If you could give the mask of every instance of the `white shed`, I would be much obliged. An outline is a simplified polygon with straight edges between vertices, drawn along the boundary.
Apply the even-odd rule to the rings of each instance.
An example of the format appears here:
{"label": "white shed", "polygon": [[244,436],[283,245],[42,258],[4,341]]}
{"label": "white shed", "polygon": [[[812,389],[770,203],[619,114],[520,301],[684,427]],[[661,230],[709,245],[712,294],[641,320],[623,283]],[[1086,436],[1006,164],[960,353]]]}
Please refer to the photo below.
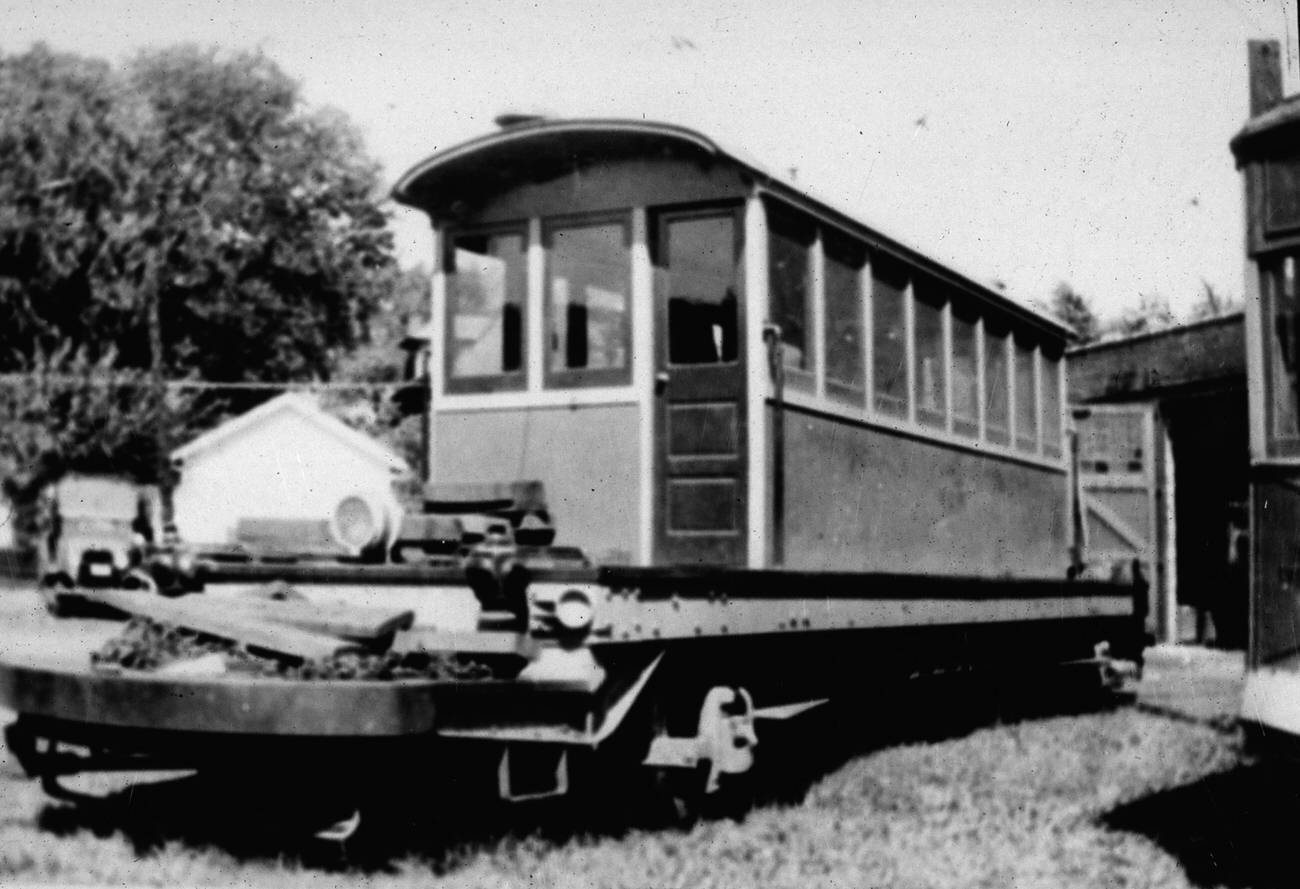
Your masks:
{"label": "white shed", "polygon": [[232,541],[236,523],[243,518],[329,518],[340,499],[355,493],[377,497],[391,495],[394,480],[410,471],[406,462],[393,451],[322,410],[311,398],[292,393],[281,395],[205,433],[172,453],[181,475],[174,496],[175,521],[182,540],[199,543],[216,543]]}

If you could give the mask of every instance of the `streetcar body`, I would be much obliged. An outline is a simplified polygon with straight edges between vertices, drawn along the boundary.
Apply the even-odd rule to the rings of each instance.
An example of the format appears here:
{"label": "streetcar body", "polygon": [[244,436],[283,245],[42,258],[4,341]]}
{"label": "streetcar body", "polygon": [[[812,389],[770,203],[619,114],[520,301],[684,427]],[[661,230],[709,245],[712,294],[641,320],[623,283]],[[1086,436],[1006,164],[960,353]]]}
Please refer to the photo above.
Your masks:
{"label": "streetcar body", "polygon": [[1064,440],[1064,328],[885,236],[689,130],[641,121],[540,121],[515,126],[440,152],[402,177],[394,196],[430,215],[436,241],[432,317],[431,477],[436,481],[493,482],[512,477],[544,479],[561,534],[603,564],[720,566],[1022,578],[1060,578],[1068,562],[1070,485]]}

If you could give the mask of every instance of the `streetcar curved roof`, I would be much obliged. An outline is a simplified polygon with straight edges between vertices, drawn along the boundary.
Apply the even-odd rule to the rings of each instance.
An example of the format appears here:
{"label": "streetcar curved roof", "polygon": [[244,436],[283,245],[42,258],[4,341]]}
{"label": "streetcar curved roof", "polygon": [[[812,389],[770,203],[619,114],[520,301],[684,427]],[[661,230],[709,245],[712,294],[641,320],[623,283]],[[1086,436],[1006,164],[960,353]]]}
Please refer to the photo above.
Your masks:
{"label": "streetcar curved roof", "polygon": [[1230,146],[1240,161],[1243,151],[1264,143],[1281,139],[1287,136],[1294,138],[1297,130],[1300,130],[1300,94],[1289,97],[1266,111],[1250,119],[1230,142]]}
{"label": "streetcar curved roof", "polygon": [[397,181],[392,190],[394,200],[438,217],[453,215],[456,207],[478,195],[501,191],[526,182],[542,182],[592,162],[641,157],[685,158],[734,164],[745,176],[786,201],[823,216],[864,238],[872,247],[957,284],[1027,322],[1066,340],[1072,336],[1069,328],[1047,314],[1010,297],[871,228],[849,212],[770,171],[741,152],[726,148],[707,136],[686,127],[654,121],[615,119],[537,119],[502,129],[441,150],[415,165]]}

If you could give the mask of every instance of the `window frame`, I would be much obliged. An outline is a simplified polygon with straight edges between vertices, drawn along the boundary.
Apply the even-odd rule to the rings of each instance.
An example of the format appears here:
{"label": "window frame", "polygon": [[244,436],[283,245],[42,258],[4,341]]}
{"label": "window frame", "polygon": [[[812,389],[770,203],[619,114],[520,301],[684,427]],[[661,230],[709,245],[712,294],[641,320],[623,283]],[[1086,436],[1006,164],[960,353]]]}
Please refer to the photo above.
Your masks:
{"label": "window frame", "polygon": [[818,312],[815,305],[821,298],[821,284],[818,273],[821,233],[825,226],[820,220],[794,207],[769,205],[767,209],[766,266],[767,314],[781,329],[782,355],[786,355],[790,343],[786,339],[787,327],[784,323],[784,313],[777,317],[772,254],[776,234],[780,231],[782,235],[803,244],[806,258],[803,316],[803,351],[807,366],[799,367],[784,363],[785,386],[815,394],[820,372],[816,344],[822,339],[818,323]]}
{"label": "window frame", "polygon": [[[911,359],[913,366],[911,376],[913,387],[912,397],[914,422],[923,428],[944,431],[950,428],[950,398],[948,372],[950,363],[949,342],[946,317],[950,309],[950,295],[933,281],[926,280],[919,289],[913,284],[911,300],[913,319],[909,332],[912,340]],[[921,317],[931,317],[936,323],[937,343],[925,350],[938,360],[934,372],[939,378],[937,396],[937,406],[932,407],[922,402],[922,363],[927,356],[923,353],[918,335]],[[926,315],[916,311],[922,306],[926,307]]]}
{"label": "window frame", "polygon": [[[1038,363],[1040,346],[1036,340],[1020,335],[1013,330],[1010,339],[1012,346],[1012,374],[1014,394],[1012,410],[1014,416],[1012,444],[1013,449],[1021,453],[1037,455],[1041,454],[1041,400],[1039,396],[1040,377]],[[1024,444],[1032,439],[1020,428],[1022,400],[1020,369],[1023,355],[1028,359],[1029,386],[1028,393],[1033,402],[1022,418],[1033,420],[1032,444]]]}
{"label": "window frame", "polygon": [[[864,289],[864,277],[869,276],[872,265],[870,248],[867,244],[839,230],[821,226],[819,236],[822,269],[814,299],[821,301],[822,353],[817,366],[822,368],[825,395],[831,400],[857,406],[865,406],[870,385],[871,371],[868,362],[871,352],[871,345],[868,340],[871,330],[865,320],[871,304],[870,293]],[[827,299],[832,261],[843,268],[853,270],[852,281],[853,305],[845,320],[855,320],[857,329],[857,341],[854,359],[857,363],[862,382],[858,385],[836,378],[831,372],[832,328],[836,318]]]}
{"label": "window frame", "polygon": [[[1293,459],[1300,456],[1300,434],[1286,435],[1278,431],[1277,388],[1285,383],[1278,379],[1276,368],[1278,346],[1276,332],[1278,293],[1285,275],[1285,265],[1288,258],[1292,261],[1297,279],[1296,316],[1300,320],[1300,251],[1284,250],[1260,258],[1257,263],[1261,300],[1261,337],[1263,348],[1264,419],[1265,451],[1269,458]],[[1300,398],[1296,398],[1295,410],[1300,415]],[[1300,356],[1296,356],[1296,364],[1300,368]]]}
{"label": "window frame", "polygon": [[[1066,449],[1066,441],[1064,425],[1064,377],[1066,369],[1064,350],[1058,355],[1049,355],[1040,341],[1036,347],[1039,379],[1038,399],[1039,426],[1038,431],[1039,453],[1049,459],[1062,459]],[[1056,408],[1054,416],[1049,416],[1048,409],[1049,403],[1053,403]],[[1049,440],[1048,429],[1055,430],[1054,440]],[[1056,367],[1055,374],[1049,375],[1047,368]],[[1050,400],[1046,395],[1052,393]]]}
{"label": "window frame", "polygon": [[[949,361],[947,383],[949,403],[948,428],[953,434],[976,441],[983,441],[984,390],[981,364],[984,359],[984,351],[981,346],[983,331],[983,315],[966,305],[959,306],[951,297],[946,304],[946,312],[948,328],[948,342],[947,353]],[[971,416],[959,416],[957,407],[958,389],[955,378],[958,365],[956,350],[958,324],[969,324],[972,366],[970,385],[974,393]]]}
{"label": "window frame", "polygon": [[[442,272],[446,283],[441,313],[443,326],[442,393],[449,395],[468,395],[501,392],[518,392],[527,390],[530,349],[528,330],[528,318],[530,309],[528,264],[531,245],[528,220],[524,219],[460,228],[447,228],[443,239]],[[522,239],[523,282],[520,306],[520,365],[517,370],[487,375],[456,376],[453,372],[453,366],[456,355],[453,347],[456,276],[455,254],[457,241],[464,237],[483,237],[490,238],[504,235],[517,235]]]}
{"label": "window frame", "polygon": [[732,368],[746,363],[745,330],[744,322],[746,298],[745,239],[743,205],[732,201],[722,202],[708,202],[650,208],[648,212],[648,247],[652,280],[651,298],[655,306],[653,314],[655,327],[669,323],[667,317],[659,317],[660,284],[656,276],[662,271],[672,272],[665,263],[672,244],[667,237],[668,229],[673,223],[725,218],[730,218],[733,230],[733,247],[735,259],[734,282],[737,301],[736,332],[736,356],[730,361],[691,363],[675,363],[670,360],[670,332],[665,325],[656,348],[656,366],[687,369],[715,367]]}
{"label": "window frame", "polygon": [[[633,380],[634,311],[633,272],[634,265],[631,209],[596,213],[554,215],[541,218],[541,243],[542,261],[541,278],[542,340],[538,345],[542,361],[542,391],[566,390],[603,387],[630,386]],[[555,320],[551,290],[553,263],[552,254],[555,232],[565,229],[592,228],[607,225],[617,225],[622,233],[627,260],[625,296],[626,322],[623,338],[627,360],[622,368],[567,368],[555,371],[551,364],[552,353],[550,342]]]}
{"label": "window frame", "polygon": [[[910,309],[913,287],[912,277],[906,264],[892,256],[882,263],[869,253],[869,261],[871,272],[871,297],[868,309],[871,321],[871,338],[868,348],[868,363],[867,372],[870,382],[871,399],[867,406],[868,413],[873,416],[909,422],[913,411],[912,373],[910,369],[912,358]],[[903,397],[881,390],[877,376],[877,334],[885,329],[878,324],[876,311],[881,292],[877,289],[878,273],[887,277],[895,272],[899,273],[899,279],[888,281],[892,293],[897,297],[902,327],[902,353],[898,367],[902,372],[900,380]],[[879,407],[881,398],[897,403],[898,411]]]}

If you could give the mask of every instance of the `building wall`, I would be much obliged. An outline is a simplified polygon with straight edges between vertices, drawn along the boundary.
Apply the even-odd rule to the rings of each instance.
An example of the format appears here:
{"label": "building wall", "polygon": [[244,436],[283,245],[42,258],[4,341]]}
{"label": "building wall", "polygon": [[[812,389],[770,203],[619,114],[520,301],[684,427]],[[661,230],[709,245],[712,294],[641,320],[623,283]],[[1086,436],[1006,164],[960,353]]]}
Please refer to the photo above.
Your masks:
{"label": "building wall", "polygon": [[1067,356],[1069,375],[1069,400],[1074,403],[1151,399],[1156,392],[1187,386],[1202,388],[1214,384],[1244,387],[1245,372],[1244,322],[1242,314],[1234,314],[1172,329],[1111,342],[1093,344],[1070,351]]}
{"label": "building wall", "polygon": [[1213,617],[1215,641],[1224,646],[1238,647],[1244,642],[1247,598],[1245,571],[1233,542],[1244,530],[1249,461],[1244,320],[1236,314],[1167,330],[1079,348],[1067,354],[1072,404],[1141,406],[1155,413],[1153,452],[1142,457],[1155,465],[1153,506],[1155,514],[1151,626],[1161,639],[1170,642],[1209,639],[1208,617]]}
{"label": "building wall", "polygon": [[785,564],[790,568],[1050,578],[1064,577],[1068,564],[1068,493],[1066,475],[1058,470],[963,451],[900,434],[787,409],[785,423]]}
{"label": "building wall", "polygon": [[433,482],[492,482],[533,479],[544,481],[549,507],[557,529],[556,543],[577,546],[599,563],[634,563],[639,561],[639,510],[641,497],[638,406],[629,404],[614,405],[539,407],[493,410],[439,411],[434,418],[432,474]]}
{"label": "building wall", "polygon": [[362,492],[377,495],[391,491],[391,470],[329,435],[303,417],[287,412],[276,414],[190,458],[181,469],[181,479],[174,495],[177,528],[183,540],[200,543],[229,542],[239,519],[249,517],[306,518],[326,519],[343,496]]}

